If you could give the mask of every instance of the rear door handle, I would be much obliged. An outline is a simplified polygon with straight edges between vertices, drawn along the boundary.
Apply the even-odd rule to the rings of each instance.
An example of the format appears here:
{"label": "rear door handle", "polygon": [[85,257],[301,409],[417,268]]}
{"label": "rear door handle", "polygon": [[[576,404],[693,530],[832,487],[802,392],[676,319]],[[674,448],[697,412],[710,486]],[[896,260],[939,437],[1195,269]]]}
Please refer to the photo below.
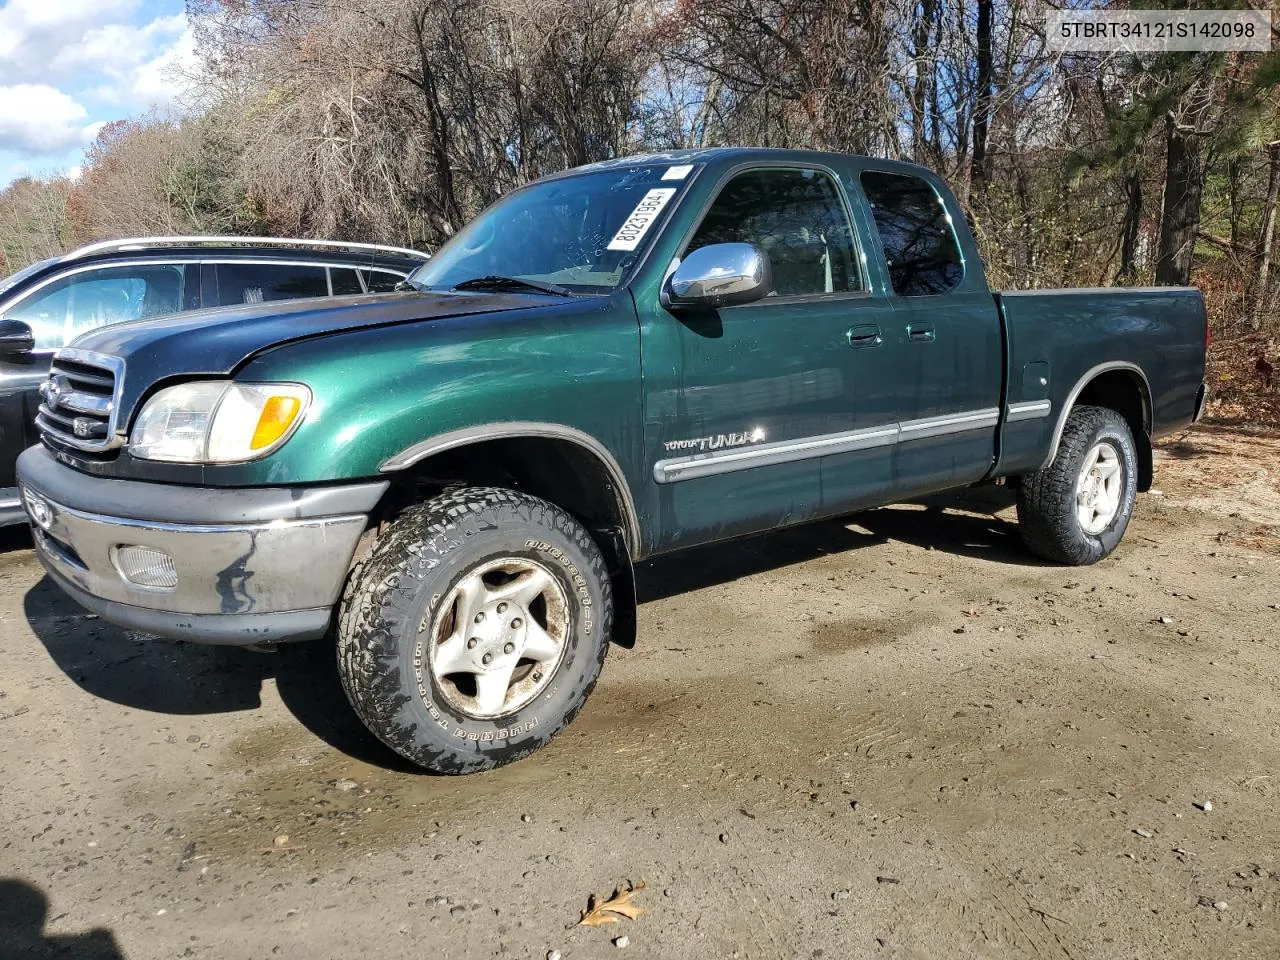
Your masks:
{"label": "rear door handle", "polygon": [[849,346],[855,349],[879,345],[882,341],[882,333],[880,327],[876,325],[863,325],[850,328],[846,333],[846,338]]}
{"label": "rear door handle", "polygon": [[935,341],[936,333],[934,326],[929,323],[912,323],[907,326],[908,340],[920,342],[926,342]]}

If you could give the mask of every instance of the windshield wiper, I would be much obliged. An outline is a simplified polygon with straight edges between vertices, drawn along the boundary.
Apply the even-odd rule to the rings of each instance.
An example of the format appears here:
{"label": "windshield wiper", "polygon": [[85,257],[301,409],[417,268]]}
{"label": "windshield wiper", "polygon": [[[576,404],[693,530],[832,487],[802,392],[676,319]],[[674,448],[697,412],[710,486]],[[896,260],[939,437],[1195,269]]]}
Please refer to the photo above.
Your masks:
{"label": "windshield wiper", "polygon": [[510,290],[527,289],[565,297],[574,296],[567,288],[551,283],[498,275],[490,275],[468,279],[454,285],[453,290]]}

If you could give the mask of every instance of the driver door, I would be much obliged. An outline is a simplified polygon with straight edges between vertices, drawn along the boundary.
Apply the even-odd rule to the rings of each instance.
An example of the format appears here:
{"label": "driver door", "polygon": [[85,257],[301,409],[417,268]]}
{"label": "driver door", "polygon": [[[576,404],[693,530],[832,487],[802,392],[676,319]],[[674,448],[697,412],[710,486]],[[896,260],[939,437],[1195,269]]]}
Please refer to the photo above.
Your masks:
{"label": "driver door", "polygon": [[655,482],[660,551],[796,523],[833,510],[822,483],[824,461],[856,457],[862,492],[887,490],[891,484],[889,447],[860,456],[848,449],[834,458],[822,454],[858,431],[895,422],[895,392],[870,389],[893,349],[892,307],[869,293],[860,248],[839,179],[827,168],[799,164],[759,166],[730,173],[680,253],[728,241],[754,243],[769,255],[774,292],[750,304],[697,311],[641,310],[645,400],[645,446]]}

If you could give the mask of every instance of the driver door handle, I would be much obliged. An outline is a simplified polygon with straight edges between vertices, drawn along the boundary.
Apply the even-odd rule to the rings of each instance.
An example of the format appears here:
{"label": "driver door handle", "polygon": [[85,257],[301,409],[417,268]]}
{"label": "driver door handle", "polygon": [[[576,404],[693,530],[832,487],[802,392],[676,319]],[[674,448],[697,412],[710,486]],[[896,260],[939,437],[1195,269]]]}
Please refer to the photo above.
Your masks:
{"label": "driver door handle", "polygon": [[851,327],[846,333],[846,339],[849,346],[854,349],[877,346],[882,342],[882,333],[880,327],[876,325],[862,325]]}

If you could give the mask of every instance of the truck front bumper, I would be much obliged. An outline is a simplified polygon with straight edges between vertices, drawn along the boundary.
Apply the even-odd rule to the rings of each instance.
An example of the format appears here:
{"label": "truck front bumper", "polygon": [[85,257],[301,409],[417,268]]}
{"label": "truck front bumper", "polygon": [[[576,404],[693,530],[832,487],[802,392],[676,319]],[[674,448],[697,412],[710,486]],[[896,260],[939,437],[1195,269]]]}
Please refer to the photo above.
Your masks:
{"label": "truck front bumper", "polygon": [[42,447],[25,450],[18,462],[19,485],[32,528],[36,553],[53,580],[82,606],[121,626],[167,637],[214,644],[249,645],[315,638],[326,632],[359,539],[367,527],[368,516],[389,484],[382,482],[322,487],[221,489],[90,477],[63,465]]}

